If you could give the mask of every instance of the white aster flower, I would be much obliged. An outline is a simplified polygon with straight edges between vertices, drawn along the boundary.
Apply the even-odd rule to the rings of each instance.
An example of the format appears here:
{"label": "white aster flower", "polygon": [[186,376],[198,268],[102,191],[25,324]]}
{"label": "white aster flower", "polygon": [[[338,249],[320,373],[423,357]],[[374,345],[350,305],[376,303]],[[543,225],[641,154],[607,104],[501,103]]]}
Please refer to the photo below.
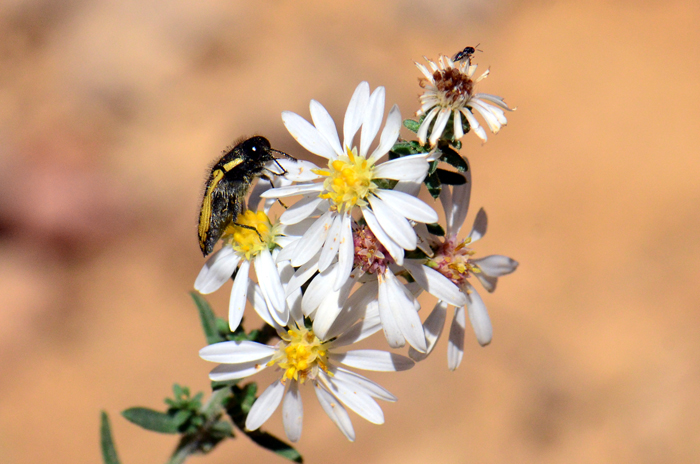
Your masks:
{"label": "white aster flower", "polygon": [[[404,180],[424,179],[429,167],[426,154],[407,156],[381,163],[380,159],[390,151],[398,137],[402,121],[398,107],[394,105],[390,111],[377,147],[370,153],[370,147],[380,129],[384,111],[385,89],[379,86],[370,96],[369,84],[363,81],[355,91],[346,112],[343,129],[344,137],[342,145],[331,116],[319,102],[312,100],[310,106],[313,125],[295,113],[285,111],[282,116],[285,125],[293,137],[309,151],[328,160],[328,167],[302,171],[297,179],[290,173],[285,177],[300,182],[323,180],[319,182],[301,183],[268,191],[261,196],[268,198],[304,195],[301,200],[288,208],[279,220],[284,224],[293,224],[313,216],[319,216],[298,242],[286,253],[293,267],[299,267],[310,261],[318,254],[318,272],[325,272],[337,256],[339,269],[333,282],[333,289],[338,290],[350,275],[353,265],[352,212],[359,209],[370,229],[398,263],[403,262],[404,250],[416,249],[417,238],[410,221],[433,223],[437,221],[437,215],[433,209],[412,195],[399,191],[379,188],[377,181],[381,179]],[[353,141],[361,126],[359,147]]]}
{"label": "white aster flower", "polygon": [[276,327],[281,340],[277,345],[271,346],[249,341],[228,341],[207,346],[200,351],[200,355],[204,360],[222,363],[209,374],[212,381],[223,381],[246,378],[268,367],[276,366],[281,374],[260,396],[253,405],[247,417],[245,426],[249,430],[258,429],[282,403],[283,424],[287,436],[293,443],[300,439],[302,428],[303,410],[299,387],[307,383],[312,384],[320,404],[329,417],[349,440],[354,441],[355,435],[346,407],[370,422],[380,424],[384,422],[383,412],[375,400],[396,401],[394,396],[376,383],[341,366],[377,371],[399,371],[411,368],[415,363],[408,358],[397,354],[374,350],[355,350],[338,353],[337,349],[346,347],[380,330],[379,319],[371,314],[377,312],[355,297],[355,304],[365,304],[366,317],[353,325],[345,315],[351,314],[356,315],[358,311],[343,311],[342,323],[335,325],[328,337],[320,337],[311,329],[304,327],[303,321],[293,318],[288,327]]}
{"label": "white aster flower", "polygon": [[353,250],[353,270],[351,276],[339,290],[328,291],[340,271],[339,263],[334,263],[324,271],[314,276],[319,254],[298,269],[286,288],[288,294],[297,290],[309,279],[313,277],[302,299],[302,310],[305,315],[314,315],[314,330],[320,336],[324,336],[338,314],[338,308],[342,306],[355,282],[359,280],[362,284],[354,295],[373,300],[377,304],[378,314],[386,339],[392,348],[401,348],[407,343],[420,352],[425,352],[427,348],[423,327],[418,312],[420,306],[413,293],[397,276],[403,269],[396,264],[392,256],[368,226],[353,224],[352,230]]}
{"label": "white aster flower", "polygon": [[457,238],[467,213],[471,181],[466,184],[455,186],[451,192],[444,184],[440,197],[445,209],[446,221],[446,236],[443,242],[433,239],[432,248],[433,256],[420,260],[406,260],[405,267],[425,290],[440,299],[433,311],[424,322],[424,326],[428,349],[424,354],[410,349],[409,354],[413,359],[422,360],[431,352],[442,332],[445,322],[447,305],[455,305],[455,312],[450,331],[448,346],[448,367],[453,370],[457,368],[461,362],[464,348],[465,312],[467,312],[478,342],[483,346],[489,344],[492,338],[492,326],[485,304],[469,280],[473,275],[489,293],[494,291],[499,277],[512,273],[516,270],[519,263],[508,257],[500,255],[492,255],[477,259],[472,258],[475,252],[468,247],[486,234],[487,224],[487,217],[483,208],[478,212],[471,233],[463,241]]}
{"label": "white aster flower", "polygon": [[207,260],[195,281],[195,289],[203,294],[209,294],[219,289],[235,273],[229,307],[229,324],[231,331],[235,331],[241,321],[247,300],[249,285],[249,272],[252,263],[265,299],[273,310],[269,311],[277,324],[286,325],[289,319],[289,310],[287,306],[285,291],[280,278],[280,267],[274,263],[281,247],[300,238],[291,233],[287,228],[278,222],[273,223],[264,211],[247,210],[236,219],[236,223],[250,228],[245,228],[233,224],[229,225],[222,236],[223,246]]}
{"label": "white aster flower", "polygon": [[420,82],[425,91],[420,97],[421,107],[417,112],[417,116],[426,115],[417,133],[419,143],[425,145],[431,123],[435,123],[428,139],[430,146],[434,146],[442,134],[451,116],[453,117],[453,130],[455,139],[460,140],[463,136],[462,114],[465,117],[470,127],[483,141],[487,140],[486,133],[473,114],[474,109],[481,114],[492,133],[496,133],[508,123],[503,110],[512,111],[501,97],[483,93],[475,93],[475,85],[489,75],[489,69],[479,77],[473,80],[477,65],[468,60],[456,63],[447,56],[440,56],[437,64],[426,58],[429,68],[422,64],[415,63],[424,76]]}

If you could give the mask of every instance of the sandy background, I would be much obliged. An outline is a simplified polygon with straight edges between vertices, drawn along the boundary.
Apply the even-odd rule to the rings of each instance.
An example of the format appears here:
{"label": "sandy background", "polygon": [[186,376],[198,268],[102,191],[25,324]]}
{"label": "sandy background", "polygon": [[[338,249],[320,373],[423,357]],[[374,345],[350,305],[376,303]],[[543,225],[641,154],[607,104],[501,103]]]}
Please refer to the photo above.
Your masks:
{"label": "sandy background", "polygon": [[[484,296],[494,324],[494,343],[484,350],[469,336],[464,361],[457,373],[446,370],[444,339],[429,361],[403,374],[371,376],[398,396],[399,403],[383,405],[387,424],[375,427],[354,415],[357,443],[348,443],[325,416],[312,395],[306,396],[304,433],[298,447],[308,462],[497,463],[700,463],[700,284],[700,181],[700,27],[700,2],[515,2],[401,1],[309,2],[8,0],[0,3],[0,463],[100,463],[98,443],[99,410],[109,411],[123,464],[164,462],[175,439],[137,429],[119,416],[119,411],[137,405],[160,408],[174,381],[207,391],[209,365],[196,355],[204,343],[188,293],[203,262],[196,240],[196,219],[206,167],[224,147],[240,136],[263,133],[281,150],[303,153],[280,124],[280,111],[291,110],[308,117],[308,101],[315,97],[339,120],[358,81],[387,86],[387,103],[398,103],[405,118],[417,109],[417,72],[411,61],[481,43],[478,64],[493,71],[481,89],[504,97],[519,110],[509,116],[509,126],[483,146],[471,133],[462,152],[471,159],[475,180],[470,221],[480,205],[489,212],[490,230],[477,247],[480,254],[503,253],[520,260],[520,270],[502,281],[496,294]],[[285,462],[242,438],[193,463]],[[228,286],[210,298],[222,315],[228,300]],[[282,434],[279,412],[265,427]]]}

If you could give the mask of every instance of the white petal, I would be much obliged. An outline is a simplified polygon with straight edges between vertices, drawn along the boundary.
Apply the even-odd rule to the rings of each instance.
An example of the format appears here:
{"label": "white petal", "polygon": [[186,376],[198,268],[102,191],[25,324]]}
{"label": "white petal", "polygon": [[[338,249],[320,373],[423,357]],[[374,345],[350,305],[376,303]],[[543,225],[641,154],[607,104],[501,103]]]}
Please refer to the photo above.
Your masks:
{"label": "white petal", "polygon": [[380,178],[398,180],[411,181],[425,178],[429,168],[429,164],[426,158],[426,154],[420,154],[416,155],[411,155],[384,162],[375,167],[374,174],[375,178]]}
{"label": "white petal", "polygon": [[324,136],[319,132],[317,128],[300,116],[290,111],[284,111],[282,114],[282,119],[285,126],[290,133],[297,142],[310,152],[327,159],[335,159],[335,152]]}
{"label": "white petal", "polygon": [[422,361],[431,353],[440,337],[442,333],[445,324],[447,303],[439,300],[433,310],[424,323],[424,329],[427,345],[427,350],[424,354],[412,348],[409,349],[409,356],[416,361]]}
{"label": "white petal", "polygon": [[323,189],[323,183],[317,182],[318,183],[299,184],[276,188],[265,191],[261,195],[262,198],[282,198],[297,195],[313,194],[320,193]]}
{"label": "white petal", "polygon": [[471,168],[466,172],[464,174],[468,182],[462,185],[453,186],[452,191],[452,202],[453,206],[452,225],[449,230],[448,236],[452,235],[456,236],[459,232],[466,218],[470,201],[471,185]]}
{"label": "white petal", "polygon": [[417,133],[418,140],[421,145],[425,145],[429,128],[432,121],[439,112],[439,108],[435,107],[427,114],[425,118],[421,124]]}
{"label": "white petal", "polygon": [[366,107],[370,96],[370,90],[369,85],[366,81],[362,81],[357,87],[350,101],[345,115],[343,131],[344,137],[343,148],[352,148],[353,144],[353,139],[356,133],[363,121]]}
{"label": "white petal", "polygon": [[290,385],[285,395],[282,409],[283,417],[283,423],[285,432],[290,441],[297,442],[301,437],[303,418],[303,408],[302,401],[297,382],[290,382]]}
{"label": "white petal", "polygon": [[326,413],[347,439],[351,441],[355,441],[355,434],[348,413],[339,401],[331,394],[318,385],[315,385],[315,391],[319,402]]}
{"label": "white petal", "polygon": [[486,346],[492,341],[493,331],[491,323],[486,307],[481,298],[474,288],[470,286],[471,291],[468,297],[467,307],[471,324],[474,330],[477,340],[481,346]]}
{"label": "white petal", "polygon": [[462,361],[464,349],[464,337],[466,321],[465,316],[464,307],[457,307],[455,311],[450,330],[448,341],[447,358],[448,356],[448,367],[451,371],[457,369]]}
{"label": "white petal", "polygon": [[371,160],[376,161],[382,158],[385,154],[389,152],[396,142],[398,138],[402,124],[401,114],[398,105],[394,105],[388,114],[384,129],[381,136],[379,144],[370,157]]}
{"label": "white petal", "polygon": [[310,196],[301,199],[301,200],[290,206],[282,214],[279,219],[279,222],[283,224],[296,224],[312,215],[320,204],[325,200],[323,198]]}
{"label": "white petal", "polygon": [[347,407],[371,423],[380,424],[384,423],[384,418],[382,410],[372,397],[351,383],[327,377],[324,373],[319,378],[323,380],[326,386],[334,396],[335,396]]}
{"label": "white petal", "polygon": [[327,334],[341,310],[344,302],[355,282],[349,279],[339,290],[328,293],[321,303],[316,311],[313,323],[313,328],[314,332],[321,340],[328,340]]}
{"label": "white petal", "polygon": [[215,381],[226,381],[246,378],[263,370],[267,367],[267,363],[272,356],[270,358],[263,361],[265,362],[255,361],[251,361],[246,363],[230,364],[221,364],[212,370],[209,375],[210,380]]}
{"label": "white petal", "polygon": [[321,251],[321,254],[318,263],[318,268],[320,272],[323,272],[331,263],[337,255],[340,242],[340,230],[343,219],[343,215],[339,214],[336,214],[329,228],[328,233]]}
{"label": "white petal", "polygon": [[286,288],[286,294],[289,295],[293,292],[299,290],[302,285],[304,284],[316,273],[319,254],[318,252],[313,258],[299,267],[297,269],[293,277],[289,281]]}
{"label": "white petal", "polygon": [[335,123],[330,115],[323,105],[315,100],[311,100],[310,105],[310,111],[314,124],[318,130],[332,147],[334,150],[337,157],[345,153],[344,152],[341,147]]}
{"label": "white petal", "polygon": [[[338,340],[346,338],[348,329],[356,322],[360,319],[366,318],[371,316],[372,311],[368,306],[371,302],[376,301],[378,289],[376,281],[370,281],[360,286],[344,303],[341,311],[326,335],[329,339],[339,337],[339,338],[330,343],[332,347],[343,346]],[[354,335],[358,336],[360,334],[355,331]],[[348,343],[353,343],[357,340],[353,340]]]}
{"label": "white petal", "polygon": [[457,140],[461,139],[464,135],[462,122],[461,117],[461,111],[456,108],[453,112],[453,125],[454,135]]}
{"label": "white petal", "polygon": [[352,382],[362,387],[366,393],[375,398],[381,399],[385,401],[393,402],[397,401],[397,398],[387,390],[370,380],[361,375],[337,366],[335,372],[334,370],[335,377],[339,377],[347,382]]}
{"label": "white petal", "polygon": [[486,275],[482,272],[478,273],[474,273],[474,275],[479,281],[486,290],[490,293],[494,292],[497,286],[498,278]]}
{"label": "white petal", "polygon": [[352,232],[352,215],[345,213],[343,217],[340,230],[340,242],[339,251],[338,270],[334,284],[333,289],[338,290],[350,276],[354,263],[354,244]]}
{"label": "white petal", "polygon": [[474,131],[477,136],[485,142],[487,140],[487,136],[485,130],[481,127],[476,119],[468,108],[463,108],[462,111],[463,115],[467,118],[470,126],[470,130]]}
{"label": "white petal", "polygon": [[311,162],[304,160],[294,160],[282,158],[283,159],[277,159],[276,163],[278,163],[288,172],[284,176],[284,178],[296,182],[303,182],[305,183],[317,179],[321,176],[313,172],[314,169],[318,169],[317,165]]}
{"label": "white petal", "polygon": [[244,259],[235,277],[230,297],[229,306],[229,312],[228,316],[229,320],[229,328],[233,333],[238,327],[242,318],[246,304],[249,279],[249,272],[250,262]]}
{"label": "white petal", "polygon": [[436,119],[430,138],[429,137],[430,146],[434,146],[442,134],[451,114],[451,110],[448,108],[442,108],[439,113]]}
{"label": "white petal", "polygon": [[315,221],[295,246],[295,256],[291,259],[293,267],[297,267],[309,261],[321,248],[326,238],[330,226],[337,213],[332,211],[328,211]]}
{"label": "white petal", "polygon": [[196,290],[203,294],[209,294],[219,289],[233,274],[238,264],[240,258],[231,247],[225,246],[212,255],[207,261],[201,270],[195,282],[194,286]]}
{"label": "white petal", "polygon": [[[376,312],[376,316],[365,317],[343,333],[331,343],[333,347],[339,347],[353,344],[370,336],[383,329],[378,312],[378,301],[374,300],[368,304],[369,311]],[[332,338],[327,333],[326,338]]]}
{"label": "white petal", "polygon": [[423,260],[406,260],[403,265],[411,274],[416,281],[427,291],[437,298],[455,306],[462,306],[466,304],[466,297],[452,281],[439,272],[420,263]]}
{"label": "white petal", "polygon": [[379,241],[387,250],[394,259],[398,265],[402,265],[404,260],[404,249],[399,246],[395,241],[390,238],[380,225],[374,213],[369,208],[363,207],[361,209],[364,218],[372,232]]}
{"label": "white petal", "polygon": [[246,420],[245,427],[248,430],[257,430],[272,415],[279,405],[284,395],[285,389],[285,385],[279,380],[275,380],[262,394],[254,403],[250,410]]}
{"label": "white petal", "polygon": [[270,182],[264,179],[259,178],[255,185],[251,191],[248,200],[248,209],[253,211],[257,211],[261,199],[260,196],[264,191],[268,190],[273,187]]}
{"label": "white petal", "polygon": [[511,258],[500,255],[491,255],[479,259],[473,260],[473,263],[477,265],[482,272],[491,277],[500,277],[514,272],[517,268],[519,263]]}
{"label": "white petal", "polygon": [[362,125],[361,137],[360,154],[363,158],[367,158],[368,151],[369,147],[378,133],[384,115],[385,99],[385,88],[380,86],[370,96]]}
{"label": "white petal", "polygon": [[285,325],[288,320],[288,309],[286,305],[286,300],[285,291],[281,283],[277,268],[268,249],[263,249],[254,260],[255,271],[263,294],[269,300],[272,318],[281,325]]}
{"label": "white petal", "polygon": [[266,360],[274,354],[276,348],[256,342],[248,341],[227,341],[209,345],[201,349],[199,353],[200,357],[207,361],[229,364],[235,364],[256,361]]}
{"label": "white petal", "polygon": [[370,195],[368,199],[374,213],[381,227],[391,239],[404,249],[409,250],[413,250],[416,248],[417,238],[411,226],[407,220],[392,209],[376,196]]}
{"label": "white petal", "polygon": [[416,221],[430,224],[438,222],[438,215],[431,207],[422,201],[415,197],[402,192],[398,192],[393,190],[376,189],[375,195],[382,199],[385,203],[397,213],[402,215],[407,218]]}
{"label": "white petal", "polygon": [[404,346],[406,340],[400,329],[392,308],[388,286],[382,274],[378,275],[379,280],[378,297],[378,304],[379,314],[385,336],[391,348],[400,348]]}
{"label": "white petal", "polygon": [[404,356],[397,354],[384,351],[374,350],[354,350],[343,353],[331,353],[330,358],[340,363],[350,367],[373,371],[382,371],[386,372],[407,370],[414,366],[415,362]]}
{"label": "white petal", "polygon": [[[415,301],[409,300],[401,284],[391,271],[387,270],[383,275],[385,281],[383,287],[386,287],[386,293],[394,318],[407,342],[417,350],[421,352],[426,352],[427,348],[423,327],[416,310]],[[382,287],[380,280],[380,288]]]}
{"label": "white petal", "polygon": [[261,290],[259,285],[252,281],[249,280],[248,297],[255,310],[265,323],[274,327],[279,330],[282,327],[276,322],[275,322],[270,313],[267,302]]}
{"label": "white petal", "polygon": [[505,103],[503,98],[489,94],[482,93],[478,93],[473,96],[476,98],[487,101],[496,105],[505,110],[510,111],[514,111]]}
{"label": "white petal", "polygon": [[484,236],[487,230],[487,217],[484,209],[482,207],[477,214],[474,223],[472,230],[469,235],[472,244],[474,243]]}
{"label": "white petal", "polygon": [[491,110],[492,107],[487,107],[477,100],[472,98],[471,104],[473,109],[476,109],[482,116],[486,122],[490,130],[494,133],[498,133],[501,127],[501,125],[497,117]]}
{"label": "white petal", "polygon": [[326,296],[332,292],[332,282],[334,281],[337,265],[334,265],[315,276],[308,286],[302,299],[302,306],[304,314],[308,315],[318,307]]}
{"label": "white petal", "polygon": [[432,81],[432,75],[433,73],[426,68],[423,64],[416,62],[414,62],[418,68],[425,77],[427,80]]}

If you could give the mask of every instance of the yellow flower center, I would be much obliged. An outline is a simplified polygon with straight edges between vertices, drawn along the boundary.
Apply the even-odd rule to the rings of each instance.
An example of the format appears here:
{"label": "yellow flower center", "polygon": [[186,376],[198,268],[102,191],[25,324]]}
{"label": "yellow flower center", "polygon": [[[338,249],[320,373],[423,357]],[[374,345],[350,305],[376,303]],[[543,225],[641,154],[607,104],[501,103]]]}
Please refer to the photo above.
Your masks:
{"label": "yellow flower center", "polygon": [[236,224],[229,224],[226,229],[223,235],[223,239],[242,257],[249,261],[264,249],[273,249],[276,245],[275,240],[278,234],[278,225],[273,225],[267,215],[261,211],[255,212],[248,210],[236,218]]}
{"label": "yellow flower center", "polygon": [[378,187],[372,182],[373,178],[374,163],[358,155],[354,149],[346,148],[346,154],[334,160],[329,160],[328,170],[316,169],[312,171],[327,178],[324,181],[324,191],[320,194],[321,198],[329,199],[339,212],[348,211],[355,206],[367,206],[367,197]]}
{"label": "yellow flower center", "polygon": [[317,376],[319,368],[331,375],[328,369],[327,351],[323,344],[315,335],[312,330],[304,328],[288,329],[287,334],[283,335],[276,353],[267,365],[272,366],[276,364],[285,371],[281,382],[291,379],[304,383],[307,378],[313,379]]}

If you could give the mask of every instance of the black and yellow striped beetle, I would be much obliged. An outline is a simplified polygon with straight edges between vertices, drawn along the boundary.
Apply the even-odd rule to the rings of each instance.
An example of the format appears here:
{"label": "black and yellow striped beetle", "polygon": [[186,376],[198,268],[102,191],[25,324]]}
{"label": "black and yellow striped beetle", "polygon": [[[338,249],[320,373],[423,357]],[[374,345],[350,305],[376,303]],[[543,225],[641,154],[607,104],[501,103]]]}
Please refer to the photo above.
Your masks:
{"label": "black and yellow striped beetle", "polygon": [[[279,154],[295,161],[297,160],[284,152],[273,149],[266,137],[256,136],[236,144],[232,149],[226,151],[218,162],[211,168],[211,172],[205,186],[198,226],[199,244],[204,256],[210,254],[223,233],[227,226],[235,222],[239,214],[245,210],[245,198],[254,179],[261,177],[269,179],[267,173],[275,175],[283,175],[288,173],[276,160],[272,154]],[[275,162],[282,172],[278,173],[266,168],[266,162]]]}

